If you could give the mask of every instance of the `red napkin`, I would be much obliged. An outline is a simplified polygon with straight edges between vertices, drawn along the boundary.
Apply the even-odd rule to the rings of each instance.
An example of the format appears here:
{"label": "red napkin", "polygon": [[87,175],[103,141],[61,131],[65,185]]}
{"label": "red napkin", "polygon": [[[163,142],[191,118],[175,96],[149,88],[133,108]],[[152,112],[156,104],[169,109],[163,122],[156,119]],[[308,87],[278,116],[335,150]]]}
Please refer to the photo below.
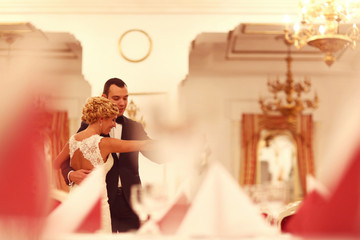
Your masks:
{"label": "red napkin", "polygon": [[101,198],[99,198],[99,199],[94,206],[89,212],[88,214],[77,229],[76,228],[75,232],[82,233],[93,233],[100,229],[101,227]]}
{"label": "red napkin", "polygon": [[178,228],[186,214],[190,206],[190,204],[185,194],[181,194],[174,204],[171,207],[167,213],[162,217],[158,223],[160,230],[163,234],[175,234]]}
{"label": "red napkin", "polygon": [[329,199],[326,199],[315,191],[309,194],[304,200],[297,213],[289,220],[286,231],[297,235],[308,236],[327,236],[331,235],[352,236],[360,237],[360,146],[359,146],[337,185],[331,195]]}
{"label": "red napkin", "polygon": [[[0,199],[0,220],[4,228],[8,227],[7,232],[15,237],[21,230],[22,234],[34,235],[38,235],[41,230],[44,223],[44,216],[48,215],[49,199],[49,186],[44,152],[44,148],[43,134],[45,130],[44,122],[46,122],[47,117],[44,111],[40,111],[29,108],[27,111],[23,111],[22,115],[14,117],[12,122],[0,137],[0,191],[2,196]],[[9,229],[17,225],[18,229]]]}

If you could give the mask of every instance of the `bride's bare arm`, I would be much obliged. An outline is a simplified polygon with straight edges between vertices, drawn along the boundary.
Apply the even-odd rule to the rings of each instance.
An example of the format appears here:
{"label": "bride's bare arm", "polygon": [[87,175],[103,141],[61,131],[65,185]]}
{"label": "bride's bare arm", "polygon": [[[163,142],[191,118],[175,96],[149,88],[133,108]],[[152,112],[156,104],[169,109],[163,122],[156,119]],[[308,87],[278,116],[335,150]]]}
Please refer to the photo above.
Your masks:
{"label": "bride's bare arm", "polygon": [[59,169],[61,166],[61,164],[69,158],[69,145],[67,142],[66,144],[58,155],[55,159],[53,165],[53,166],[55,169]]}
{"label": "bride's bare arm", "polygon": [[103,138],[100,143],[100,147],[102,152],[104,152],[107,154],[116,152],[120,153],[124,152],[128,152],[148,150],[152,150],[154,141],[152,140],[121,140],[114,138]]}

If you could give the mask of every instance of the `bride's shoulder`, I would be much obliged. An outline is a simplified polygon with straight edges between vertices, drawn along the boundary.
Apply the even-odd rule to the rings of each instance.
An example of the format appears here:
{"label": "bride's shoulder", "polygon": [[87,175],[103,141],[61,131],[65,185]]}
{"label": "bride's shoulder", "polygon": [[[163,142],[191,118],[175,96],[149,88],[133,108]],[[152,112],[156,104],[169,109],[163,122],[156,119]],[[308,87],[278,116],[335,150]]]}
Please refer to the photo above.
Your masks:
{"label": "bride's shoulder", "polygon": [[119,139],[108,137],[104,137],[100,136],[101,138],[99,140],[100,144],[109,146],[110,145],[114,145],[112,144],[117,143],[115,142],[120,140]]}
{"label": "bride's shoulder", "polygon": [[111,137],[107,137],[99,136],[99,139],[101,143],[110,143],[112,138]]}
{"label": "bride's shoulder", "polygon": [[86,142],[98,144],[103,138],[103,137],[97,134],[96,134],[83,138],[85,139],[81,140]]}
{"label": "bride's shoulder", "polygon": [[78,142],[87,141],[91,141],[98,140],[102,138],[100,135],[96,134],[89,135],[88,133],[80,132],[78,133],[77,133],[71,136],[70,139],[72,139]]}

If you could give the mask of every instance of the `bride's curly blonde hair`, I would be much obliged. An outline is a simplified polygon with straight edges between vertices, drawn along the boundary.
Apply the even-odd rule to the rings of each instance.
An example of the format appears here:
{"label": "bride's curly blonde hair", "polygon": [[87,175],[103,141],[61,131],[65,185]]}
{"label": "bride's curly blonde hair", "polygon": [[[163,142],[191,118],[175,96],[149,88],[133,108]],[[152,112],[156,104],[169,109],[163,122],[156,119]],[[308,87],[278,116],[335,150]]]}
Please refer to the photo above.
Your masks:
{"label": "bride's curly blonde hair", "polygon": [[88,98],[82,111],[82,116],[81,120],[88,123],[89,124],[95,123],[99,118],[108,118],[116,116],[119,112],[119,110],[116,104],[112,102],[108,99],[104,97],[91,97],[89,98]]}

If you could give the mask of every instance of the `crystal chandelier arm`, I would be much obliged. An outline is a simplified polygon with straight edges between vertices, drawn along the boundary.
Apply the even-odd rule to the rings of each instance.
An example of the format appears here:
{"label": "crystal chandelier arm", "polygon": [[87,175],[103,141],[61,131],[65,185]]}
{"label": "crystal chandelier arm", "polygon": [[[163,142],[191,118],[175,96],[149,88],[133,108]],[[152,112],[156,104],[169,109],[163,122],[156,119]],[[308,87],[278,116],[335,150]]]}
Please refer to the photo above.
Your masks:
{"label": "crystal chandelier arm", "polygon": [[357,46],[357,43],[360,39],[360,33],[355,24],[344,33],[340,33],[340,24],[350,20],[354,17],[359,17],[360,4],[352,1],[347,2],[332,0],[300,0],[300,11],[301,21],[294,25],[294,30],[289,30],[288,23],[284,29],[284,35],[286,42],[293,45],[298,49],[300,49],[307,45],[317,48],[322,52],[325,53],[324,62],[330,67],[335,61],[336,53],[349,47],[353,49]]}
{"label": "crystal chandelier arm", "polygon": [[360,32],[356,25],[357,24],[353,24],[352,28],[349,28],[346,33],[347,36],[353,41],[351,45],[349,46],[353,49],[355,49],[357,44],[357,40],[358,42],[360,38]]}
{"label": "crystal chandelier arm", "polygon": [[294,25],[294,29],[295,30],[291,31],[287,28],[285,28],[284,33],[284,37],[287,44],[293,45],[298,49],[300,49],[304,47],[307,43],[307,39],[313,35],[314,33],[314,29],[312,25],[306,20],[302,20],[301,22]]}

